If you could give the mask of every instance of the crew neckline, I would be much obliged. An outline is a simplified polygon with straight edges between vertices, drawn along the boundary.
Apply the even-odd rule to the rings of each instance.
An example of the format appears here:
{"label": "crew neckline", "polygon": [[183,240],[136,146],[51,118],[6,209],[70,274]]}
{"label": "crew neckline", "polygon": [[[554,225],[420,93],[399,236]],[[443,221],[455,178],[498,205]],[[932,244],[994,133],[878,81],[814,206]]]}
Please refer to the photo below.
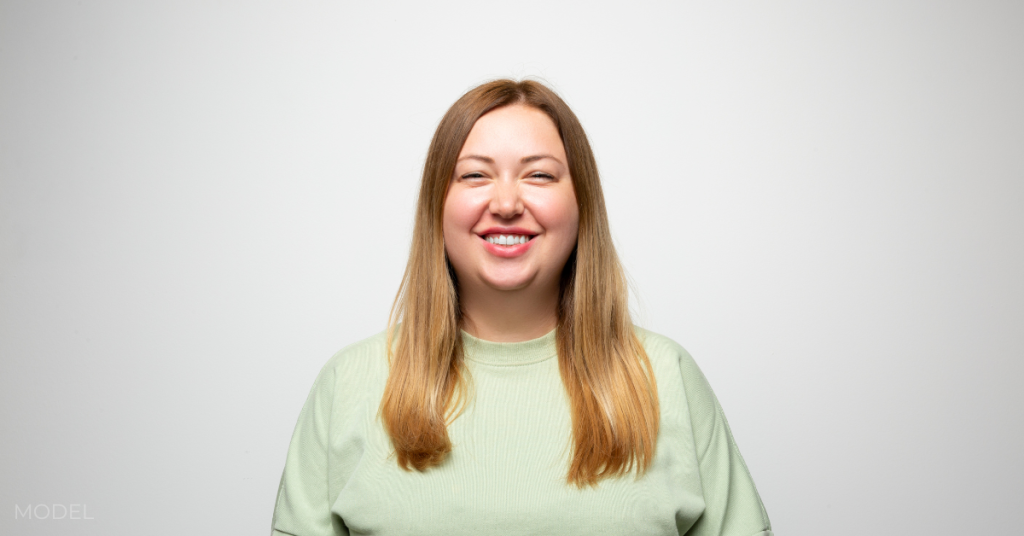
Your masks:
{"label": "crew neckline", "polygon": [[516,366],[527,365],[547,360],[557,356],[556,335],[556,328],[552,330],[543,336],[535,339],[519,342],[494,342],[477,338],[462,330],[462,336],[465,359],[479,363],[501,366]]}

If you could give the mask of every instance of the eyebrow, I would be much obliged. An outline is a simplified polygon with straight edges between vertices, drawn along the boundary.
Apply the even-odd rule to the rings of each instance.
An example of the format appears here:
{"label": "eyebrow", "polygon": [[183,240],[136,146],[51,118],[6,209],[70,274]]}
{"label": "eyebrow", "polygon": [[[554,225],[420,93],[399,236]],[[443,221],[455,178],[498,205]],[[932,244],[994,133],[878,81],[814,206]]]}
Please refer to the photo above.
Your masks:
{"label": "eyebrow", "polygon": [[560,162],[558,159],[551,155],[543,154],[539,155],[528,156],[521,159],[521,163],[525,164],[528,163],[547,158]]}
{"label": "eyebrow", "polygon": [[[555,160],[557,162],[561,163],[561,161],[551,155],[545,154],[541,154],[539,155],[534,155],[523,157],[519,162],[523,164],[529,163],[547,158]],[[491,157],[470,154],[458,159],[458,162],[470,159],[482,161],[493,165],[494,161]]]}

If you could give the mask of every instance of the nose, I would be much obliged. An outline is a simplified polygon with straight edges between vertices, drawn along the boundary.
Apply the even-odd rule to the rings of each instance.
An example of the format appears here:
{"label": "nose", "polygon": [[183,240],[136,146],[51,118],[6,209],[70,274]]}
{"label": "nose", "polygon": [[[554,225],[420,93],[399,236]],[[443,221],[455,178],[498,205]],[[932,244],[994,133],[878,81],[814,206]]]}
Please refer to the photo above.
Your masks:
{"label": "nose", "polygon": [[509,219],[523,213],[523,204],[519,192],[519,186],[517,181],[513,180],[498,180],[495,186],[489,208],[491,213],[502,218]]}

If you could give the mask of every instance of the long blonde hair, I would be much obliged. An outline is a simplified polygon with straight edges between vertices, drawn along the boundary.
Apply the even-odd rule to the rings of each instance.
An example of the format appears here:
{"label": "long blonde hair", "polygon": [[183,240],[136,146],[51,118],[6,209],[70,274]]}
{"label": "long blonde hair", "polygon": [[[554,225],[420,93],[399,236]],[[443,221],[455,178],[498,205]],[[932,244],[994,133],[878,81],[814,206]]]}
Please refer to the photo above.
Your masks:
{"label": "long blonde hair", "polygon": [[550,116],[562,137],[579,209],[578,241],[561,274],[556,338],[560,372],[571,406],[573,450],[566,481],[579,487],[596,485],[602,478],[624,474],[636,468],[638,477],[648,469],[654,455],[659,423],[657,387],[646,352],[635,333],[628,309],[628,287],[613,245],[594,155],[579,121],[562,99],[542,84],[532,81],[497,80],[474,88],[457,100],[442,118],[431,142],[423,172],[408,263],[390,315],[387,337],[390,370],[379,412],[394,446],[399,466],[422,471],[442,463],[452,448],[446,427],[465,407],[468,377],[464,367],[458,287],[444,248],[442,222],[444,202],[460,150],[478,118],[492,110],[517,103],[533,107]]}

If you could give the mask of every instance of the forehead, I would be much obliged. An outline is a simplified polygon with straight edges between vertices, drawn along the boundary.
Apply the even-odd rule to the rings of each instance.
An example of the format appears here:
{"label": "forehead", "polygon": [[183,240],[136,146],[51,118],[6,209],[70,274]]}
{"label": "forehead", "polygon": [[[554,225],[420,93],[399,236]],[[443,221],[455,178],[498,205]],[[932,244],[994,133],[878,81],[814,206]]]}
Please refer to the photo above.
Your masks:
{"label": "forehead", "polygon": [[485,156],[498,156],[505,154],[531,155],[536,154],[552,154],[564,160],[564,146],[553,121],[545,112],[532,107],[519,104],[495,109],[480,117],[474,125],[459,155],[488,153]]}

